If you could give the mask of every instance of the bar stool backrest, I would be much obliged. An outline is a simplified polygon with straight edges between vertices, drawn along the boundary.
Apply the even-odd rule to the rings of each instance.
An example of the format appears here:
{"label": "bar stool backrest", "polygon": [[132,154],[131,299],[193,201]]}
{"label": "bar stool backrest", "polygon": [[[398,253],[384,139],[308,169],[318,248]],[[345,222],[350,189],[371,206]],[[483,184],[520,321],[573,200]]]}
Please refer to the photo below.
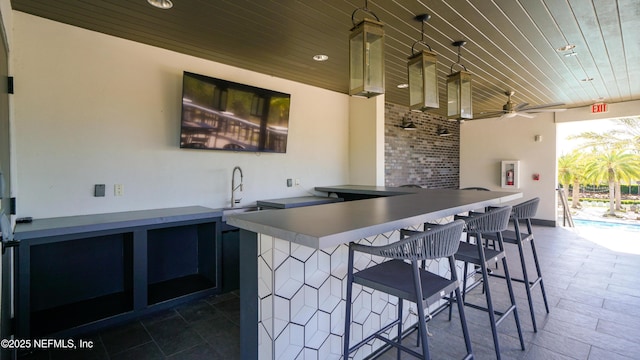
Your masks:
{"label": "bar stool backrest", "polygon": [[502,207],[494,208],[490,211],[485,213],[476,213],[472,216],[465,218],[467,232],[488,233],[494,233],[501,232],[507,229],[508,224],[512,210],[512,206],[506,206]]}
{"label": "bar stool backrest", "polygon": [[458,249],[465,221],[457,220],[444,225],[439,225],[426,231],[415,234],[393,243],[382,246],[370,246],[351,243],[350,246],[353,250],[367,253],[388,258],[403,260],[422,260],[437,259],[452,256]]}
{"label": "bar stool backrest", "polygon": [[537,197],[514,206],[512,212],[512,217],[516,219],[529,219],[534,217],[537,211],[538,206],[541,199]]}

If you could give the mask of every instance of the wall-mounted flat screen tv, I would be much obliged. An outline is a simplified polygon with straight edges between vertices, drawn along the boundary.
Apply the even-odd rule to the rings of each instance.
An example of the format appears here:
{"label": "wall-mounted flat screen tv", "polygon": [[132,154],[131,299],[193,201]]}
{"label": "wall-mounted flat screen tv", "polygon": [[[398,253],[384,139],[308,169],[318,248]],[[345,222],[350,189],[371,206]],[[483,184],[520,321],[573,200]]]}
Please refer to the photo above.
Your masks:
{"label": "wall-mounted flat screen tv", "polygon": [[243,151],[285,153],[287,145],[290,99],[288,94],[187,72],[183,73],[183,85],[180,148]]}

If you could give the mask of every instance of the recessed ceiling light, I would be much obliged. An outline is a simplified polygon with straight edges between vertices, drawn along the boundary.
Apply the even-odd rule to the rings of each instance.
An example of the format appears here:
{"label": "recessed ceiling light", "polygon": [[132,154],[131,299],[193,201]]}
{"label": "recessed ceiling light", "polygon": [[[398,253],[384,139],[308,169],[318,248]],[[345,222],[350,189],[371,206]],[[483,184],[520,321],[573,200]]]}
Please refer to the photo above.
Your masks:
{"label": "recessed ceiling light", "polygon": [[573,49],[577,46],[572,44],[568,44],[559,48],[557,48],[557,51],[562,52],[568,51]]}
{"label": "recessed ceiling light", "polygon": [[148,3],[157,8],[162,9],[169,9],[173,7],[173,4],[171,0],[147,0]]}
{"label": "recessed ceiling light", "polygon": [[403,84],[399,84],[398,83],[397,88],[402,89],[408,88],[410,86],[406,83],[401,83]]}
{"label": "recessed ceiling light", "polygon": [[588,78],[581,79],[582,82],[587,82],[592,81],[595,79],[591,77],[590,77]]}
{"label": "recessed ceiling light", "polygon": [[326,61],[330,58],[326,55],[323,54],[313,55],[313,60],[320,62]]}

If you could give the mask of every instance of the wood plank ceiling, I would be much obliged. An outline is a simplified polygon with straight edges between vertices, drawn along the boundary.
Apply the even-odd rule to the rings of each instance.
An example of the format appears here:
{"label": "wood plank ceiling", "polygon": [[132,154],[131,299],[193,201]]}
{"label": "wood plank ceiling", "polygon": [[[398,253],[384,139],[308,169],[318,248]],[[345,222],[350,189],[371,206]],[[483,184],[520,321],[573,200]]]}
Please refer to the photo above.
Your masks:
{"label": "wood plank ceiling", "polygon": [[[408,90],[396,86],[407,82],[406,63],[413,43],[421,37],[420,22],[414,20],[415,14],[430,13],[432,18],[425,24],[425,40],[439,56],[440,109],[433,112],[444,114],[446,107],[446,77],[457,58],[457,49],[450,44],[458,39],[468,42],[462,50],[462,62],[474,75],[473,109],[476,117],[489,110],[500,110],[506,101],[505,90],[515,90],[514,102],[535,105],[562,101],[568,107],[579,107],[602,100],[613,103],[640,99],[640,0],[369,0],[368,6],[385,24],[386,101],[408,106]],[[143,0],[12,0],[12,9],[68,24],[127,39],[344,93],[348,93],[348,39],[352,12],[365,6],[365,0],[174,0],[174,7],[169,10],[156,9]],[[575,44],[575,57],[556,50],[568,44]],[[327,54],[330,60],[321,63],[311,60],[315,54]]]}

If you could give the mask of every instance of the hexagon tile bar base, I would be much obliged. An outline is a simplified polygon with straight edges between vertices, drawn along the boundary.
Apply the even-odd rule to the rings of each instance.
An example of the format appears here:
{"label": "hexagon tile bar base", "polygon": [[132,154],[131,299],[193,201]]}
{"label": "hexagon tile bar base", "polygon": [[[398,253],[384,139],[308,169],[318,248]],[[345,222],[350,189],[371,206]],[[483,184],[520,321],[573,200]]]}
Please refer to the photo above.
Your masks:
{"label": "hexagon tile bar base", "polygon": [[[259,233],[257,237],[258,303],[258,359],[296,359],[301,358],[324,359],[336,359],[341,357],[345,302],[342,294],[346,280],[348,245],[344,244],[331,248],[318,250]],[[355,285],[354,290],[354,307],[352,335],[354,341],[364,338],[385,324],[394,320],[396,316],[397,298]],[[399,240],[399,232],[395,231],[359,240],[370,244],[381,245]],[[373,258],[369,255],[361,254],[354,261],[356,268],[364,269],[385,259]],[[384,345],[379,339],[363,347],[354,355],[359,358],[367,356]],[[430,270],[446,276],[448,271],[448,264],[432,262]],[[417,318],[407,311],[404,319],[405,327],[416,323]]]}

